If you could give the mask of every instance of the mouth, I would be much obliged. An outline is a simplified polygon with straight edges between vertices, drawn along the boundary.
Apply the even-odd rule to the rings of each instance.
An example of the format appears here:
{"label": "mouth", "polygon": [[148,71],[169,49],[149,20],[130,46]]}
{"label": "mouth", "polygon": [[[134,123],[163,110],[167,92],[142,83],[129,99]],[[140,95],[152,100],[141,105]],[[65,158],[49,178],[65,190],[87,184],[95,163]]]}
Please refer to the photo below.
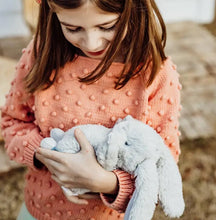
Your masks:
{"label": "mouth", "polygon": [[105,51],[105,49],[100,51],[94,52],[90,52],[88,51],[87,53],[93,56],[97,56],[102,55]]}

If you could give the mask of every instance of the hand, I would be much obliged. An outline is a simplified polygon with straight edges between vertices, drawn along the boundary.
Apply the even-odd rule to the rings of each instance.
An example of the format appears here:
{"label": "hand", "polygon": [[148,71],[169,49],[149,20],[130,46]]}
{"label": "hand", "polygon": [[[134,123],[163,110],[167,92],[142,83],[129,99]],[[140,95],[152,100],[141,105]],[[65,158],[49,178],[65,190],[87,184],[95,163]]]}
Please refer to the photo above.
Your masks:
{"label": "hand", "polygon": [[87,193],[80,195],[74,196],[68,195],[63,189],[63,192],[67,199],[72,202],[78,204],[82,205],[86,205],[88,204],[88,200],[91,199],[100,199],[100,197],[99,193]]}
{"label": "hand", "polygon": [[[39,148],[35,156],[39,160],[46,166],[51,173],[54,180],[61,186],[68,188],[84,188],[88,189],[92,192],[114,193],[118,190],[118,185],[117,178],[113,172],[109,172],[103,169],[97,161],[94,152],[94,150],[88,141],[83,133],[79,129],[75,129],[75,136],[81,148],[80,152],[74,154],[58,152],[46,149]],[[80,204],[79,198],[86,198],[86,195],[77,197],[73,196],[67,199],[74,202]]]}

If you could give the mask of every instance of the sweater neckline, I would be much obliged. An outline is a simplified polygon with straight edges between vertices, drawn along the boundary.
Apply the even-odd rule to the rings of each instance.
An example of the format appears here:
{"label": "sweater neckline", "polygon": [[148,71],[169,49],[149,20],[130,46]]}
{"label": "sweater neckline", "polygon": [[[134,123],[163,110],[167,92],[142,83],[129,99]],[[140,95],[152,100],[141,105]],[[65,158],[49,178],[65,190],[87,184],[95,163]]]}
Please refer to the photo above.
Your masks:
{"label": "sweater neckline", "polygon": [[[100,60],[91,58],[86,56],[77,55],[77,59],[84,60],[84,61],[93,62],[97,64],[99,64]],[[113,65],[121,67],[125,64],[124,63],[118,62],[112,62],[112,66]]]}

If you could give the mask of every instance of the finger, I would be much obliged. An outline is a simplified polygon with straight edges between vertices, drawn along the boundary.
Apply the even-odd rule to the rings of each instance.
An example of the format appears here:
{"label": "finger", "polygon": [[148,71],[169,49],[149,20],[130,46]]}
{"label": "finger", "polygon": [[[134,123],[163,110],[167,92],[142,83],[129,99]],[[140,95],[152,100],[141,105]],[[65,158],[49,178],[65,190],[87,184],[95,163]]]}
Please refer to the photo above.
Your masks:
{"label": "finger", "polygon": [[63,189],[63,192],[67,199],[72,202],[77,204],[84,205],[88,205],[88,201],[84,199],[82,199],[77,196],[69,196]]}
{"label": "finger", "polygon": [[55,161],[45,158],[43,155],[37,154],[37,159],[46,166],[51,173],[61,172],[60,167],[61,169],[61,164]]}
{"label": "finger", "polygon": [[60,178],[56,178],[58,177],[53,173],[52,172],[51,178],[60,185],[64,185],[64,183],[63,183],[58,179]]}
{"label": "finger", "polygon": [[80,205],[88,205],[88,201],[84,199],[80,199],[79,197],[73,196],[66,196],[67,199],[72,202]]}
{"label": "finger", "polygon": [[86,193],[78,196],[80,197],[78,198],[87,199],[100,199],[100,195],[97,193]]}
{"label": "finger", "polygon": [[60,152],[59,152],[47,149],[42,148],[38,148],[36,153],[39,154],[48,159],[53,160],[57,162],[63,163],[61,162],[63,162],[62,155],[64,153]]}
{"label": "finger", "polygon": [[85,152],[87,153],[91,151],[92,151],[92,147],[84,134],[78,127],[77,129],[75,129],[74,133],[75,137],[79,144],[81,149],[81,152]]}

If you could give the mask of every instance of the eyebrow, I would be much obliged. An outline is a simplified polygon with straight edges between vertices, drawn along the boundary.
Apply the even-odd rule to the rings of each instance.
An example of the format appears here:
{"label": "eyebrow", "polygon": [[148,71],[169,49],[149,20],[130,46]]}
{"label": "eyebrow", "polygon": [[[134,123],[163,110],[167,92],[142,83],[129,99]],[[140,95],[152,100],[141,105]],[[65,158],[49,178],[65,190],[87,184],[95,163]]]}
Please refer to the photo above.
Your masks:
{"label": "eyebrow", "polygon": [[[98,26],[103,26],[111,23],[119,19],[117,18],[116,18],[112,20],[101,24],[96,25]],[[60,22],[61,24],[66,26],[73,27],[80,27],[75,25],[74,25],[61,21]]]}

